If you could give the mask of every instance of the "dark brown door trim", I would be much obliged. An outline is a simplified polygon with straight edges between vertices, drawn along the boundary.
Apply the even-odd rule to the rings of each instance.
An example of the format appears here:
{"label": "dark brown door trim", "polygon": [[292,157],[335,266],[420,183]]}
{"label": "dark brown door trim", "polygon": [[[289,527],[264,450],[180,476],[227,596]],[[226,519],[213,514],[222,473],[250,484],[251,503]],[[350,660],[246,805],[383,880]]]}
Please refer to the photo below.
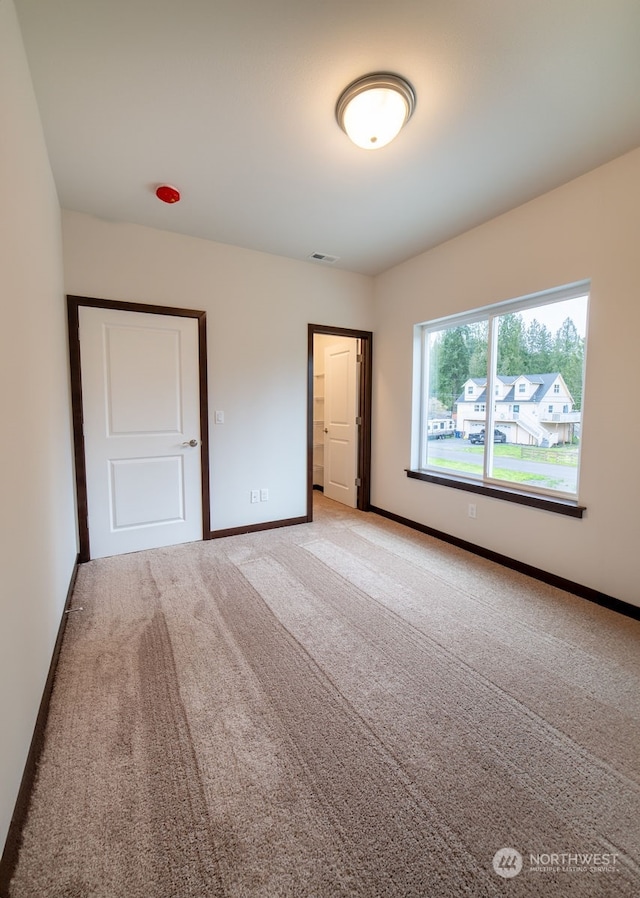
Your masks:
{"label": "dark brown door trim", "polygon": [[209,440],[206,329],[206,313],[203,311],[68,295],[67,299],[72,407],[78,515],[79,545],[79,560],[84,563],[90,559],[85,450],[82,405],[82,377],[80,358],[79,325],[79,308],[83,306],[198,319],[199,381],[200,394],[199,401],[201,442],[201,469],[202,525],[203,539],[210,538]]}
{"label": "dark brown door trim", "polygon": [[356,338],[361,341],[362,364],[359,397],[359,415],[363,421],[359,429],[358,448],[358,475],[360,482],[357,492],[357,508],[367,512],[370,507],[371,453],[372,370],[372,332],[332,326],[308,324],[308,376],[307,431],[307,520],[312,522],[313,516],[313,383],[314,361],[314,335],[319,334]]}

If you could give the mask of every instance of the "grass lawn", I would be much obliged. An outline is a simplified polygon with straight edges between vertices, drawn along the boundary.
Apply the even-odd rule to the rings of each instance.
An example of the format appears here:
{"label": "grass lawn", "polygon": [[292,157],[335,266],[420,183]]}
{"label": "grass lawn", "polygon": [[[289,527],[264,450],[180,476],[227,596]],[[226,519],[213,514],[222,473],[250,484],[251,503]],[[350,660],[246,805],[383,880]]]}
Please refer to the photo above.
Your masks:
{"label": "grass lawn", "polygon": [[[551,489],[556,488],[563,482],[559,479],[535,473],[516,471],[509,469],[494,468],[493,474],[494,478],[514,483],[527,484],[534,484]],[[464,473],[481,474],[483,465],[437,458],[431,458],[431,464]],[[482,454],[482,449],[473,447],[472,451],[478,454]],[[500,446],[499,449],[509,449],[518,447]],[[503,455],[509,455],[509,453],[499,453]],[[497,451],[494,455],[498,455]]]}
{"label": "grass lawn", "polygon": [[[516,444],[494,444],[494,458],[501,457],[519,459],[535,459],[542,462],[551,464],[563,462],[567,467],[577,466],[577,456],[575,447],[569,446],[555,446],[548,449],[536,447],[523,446]],[[484,450],[483,446],[471,445],[463,448],[465,452],[480,455]]]}

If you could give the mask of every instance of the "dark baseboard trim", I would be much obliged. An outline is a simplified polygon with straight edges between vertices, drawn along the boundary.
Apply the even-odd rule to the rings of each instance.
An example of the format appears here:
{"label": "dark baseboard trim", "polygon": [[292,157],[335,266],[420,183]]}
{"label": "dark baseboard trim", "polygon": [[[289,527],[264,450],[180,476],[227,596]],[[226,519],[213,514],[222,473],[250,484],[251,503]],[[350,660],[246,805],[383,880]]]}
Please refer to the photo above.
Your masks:
{"label": "dark baseboard trim", "polygon": [[323,486],[318,484],[314,484],[313,486],[313,490],[314,490],[324,493],[324,488]]}
{"label": "dark baseboard trim", "polygon": [[446,542],[457,547],[543,582],[636,620],[640,620],[640,607],[631,604],[598,591],[488,549],[403,517],[394,513],[372,505],[370,511],[415,530]]}
{"label": "dark baseboard trim", "polygon": [[39,761],[42,752],[51,698],[68,616],[67,612],[69,608],[80,562],[79,554],[74,565],[65,601],[62,615],[40,704],[17,798],[0,862],[0,897],[5,898],[9,893],[9,886],[15,870],[22,837],[23,828],[26,821],[30,800]]}
{"label": "dark baseboard trim", "polygon": [[310,522],[310,519],[306,516],[299,517],[237,527],[219,530],[211,531],[209,538],[212,539],[224,538],[226,537],[257,532],[291,526]]}

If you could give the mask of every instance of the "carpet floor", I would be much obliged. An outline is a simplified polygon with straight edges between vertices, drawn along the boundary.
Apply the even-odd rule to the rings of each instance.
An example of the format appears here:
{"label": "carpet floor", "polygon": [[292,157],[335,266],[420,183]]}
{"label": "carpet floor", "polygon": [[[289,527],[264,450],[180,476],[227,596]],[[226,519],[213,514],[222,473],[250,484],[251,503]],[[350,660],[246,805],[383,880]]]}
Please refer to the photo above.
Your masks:
{"label": "carpet floor", "polygon": [[53,693],[45,743],[10,894],[11,898],[341,898],[460,898],[602,896],[633,898],[640,894],[640,624],[379,517],[347,509],[318,495],[314,523],[98,560],[80,567],[72,604],[83,609],[69,617]]}

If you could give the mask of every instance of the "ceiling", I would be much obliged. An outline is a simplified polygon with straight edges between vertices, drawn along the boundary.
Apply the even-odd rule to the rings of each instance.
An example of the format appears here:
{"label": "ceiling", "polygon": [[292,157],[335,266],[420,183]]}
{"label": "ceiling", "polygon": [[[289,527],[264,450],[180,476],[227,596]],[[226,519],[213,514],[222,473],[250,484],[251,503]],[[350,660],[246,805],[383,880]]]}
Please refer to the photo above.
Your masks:
{"label": "ceiling", "polygon": [[[640,0],[350,0],[15,0],[24,38],[61,206],[110,220],[126,221],[302,260],[314,251],[340,257],[334,267],[373,275],[524,202],[640,145]],[[393,71],[410,80],[417,94],[416,112],[395,142],[377,151],[358,150],[338,127],[334,115],[336,100],[348,82],[373,71]],[[154,188],[163,181],[180,188],[182,201],[170,207],[155,198]]]}

